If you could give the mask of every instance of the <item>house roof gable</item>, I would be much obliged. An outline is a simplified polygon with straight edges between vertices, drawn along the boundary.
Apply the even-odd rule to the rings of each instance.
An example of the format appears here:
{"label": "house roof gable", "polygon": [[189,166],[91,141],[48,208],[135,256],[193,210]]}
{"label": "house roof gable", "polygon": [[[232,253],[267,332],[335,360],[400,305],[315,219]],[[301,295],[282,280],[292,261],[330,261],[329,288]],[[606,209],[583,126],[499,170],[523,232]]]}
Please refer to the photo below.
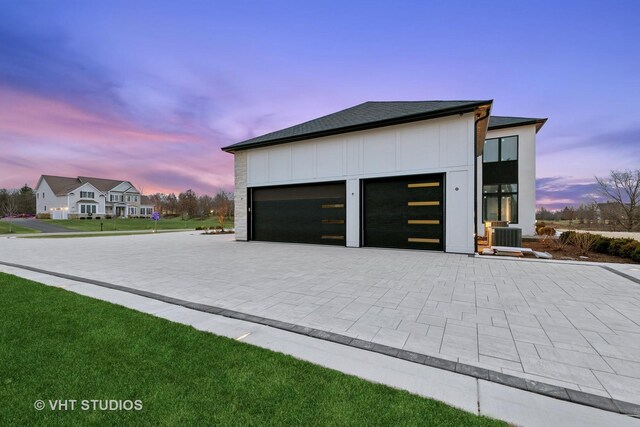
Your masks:
{"label": "house roof gable", "polygon": [[129,181],[123,180],[117,180],[100,178],[80,176],[77,178],[82,182],[88,182],[90,183],[99,190],[103,192],[107,192],[111,190],[121,184]]}
{"label": "house roof gable", "polygon": [[41,180],[45,180],[51,189],[55,194],[59,196],[66,195],[71,191],[81,186],[83,183],[76,178],[48,175],[42,175],[36,187],[39,188]]}

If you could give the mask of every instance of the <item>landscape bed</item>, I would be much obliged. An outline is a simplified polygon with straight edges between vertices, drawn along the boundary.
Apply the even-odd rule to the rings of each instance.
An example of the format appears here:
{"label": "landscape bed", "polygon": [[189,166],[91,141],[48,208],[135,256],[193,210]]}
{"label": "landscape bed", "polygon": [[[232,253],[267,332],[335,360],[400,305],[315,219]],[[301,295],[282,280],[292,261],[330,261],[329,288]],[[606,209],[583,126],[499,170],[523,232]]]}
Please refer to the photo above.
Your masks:
{"label": "landscape bed", "polygon": [[[107,423],[111,424],[162,425],[208,424],[239,425],[371,425],[496,426],[504,423],[462,411],[441,403],[382,385],[372,383],[281,354],[201,331],[119,306],[6,274],[0,273],[0,411],[4,423],[11,425]],[[141,400],[142,410],[79,410],[69,411],[35,410],[34,405],[37,399],[114,400]]]}
{"label": "landscape bed", "polygon": [[[151,219],[145,218],[113,218],[109,219],[101,218],[99,219],[82,219],[59,220],[42,220],[42,221],[74,230],[83,231],[101,231],[101,222],[103,231],[118,231],[153,230],[156,225]],[[184,220],[179,217],[161,218],[157,223],[157,230],[188,229],[194,229],[197,227],[207,227],[214,228],[220,225],[216,219],[211,217],[203,219],[190,219]],[[229,228],[233,228],[233,219],[225,220],[225,229]]]}

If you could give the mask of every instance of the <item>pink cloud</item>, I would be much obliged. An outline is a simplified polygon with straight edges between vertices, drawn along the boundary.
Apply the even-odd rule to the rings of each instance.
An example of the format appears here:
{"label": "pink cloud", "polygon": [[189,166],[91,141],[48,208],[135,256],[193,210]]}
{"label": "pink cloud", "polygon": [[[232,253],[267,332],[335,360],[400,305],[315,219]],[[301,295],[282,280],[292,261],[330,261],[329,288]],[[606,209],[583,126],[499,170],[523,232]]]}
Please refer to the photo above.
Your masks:
{"label": "pink cloud", "polygon": [[59,139],[85,144],[89,142],[106,142],[112,143],[173,142],[177,141],[190,142],[197,141],[197,137],[193,134],[169,132],[160,132],[139,128],[130,122],[98,115],[98,113],[82,110],[74,105],[1,86],[0,87],[0,108],[3,112],[0,116],[0,129],[4,131],[27,137],[49,137],[54,136]]}
{"label": "pink cloud", "polygon": [[111,117],[77,107],[71,104],[0,86],[0,144],[8,155],[0,159],[0,187],[15,188],[26,182],[34,186],[40,174],[50,174],[74,176],[85,175],[131,180],[148,192],[179,192],[191,188],[198,192],[212,193],[220,188],[231,189],[233,181],[232,156],[220,151],[218,144],[207,135],[185,132],[166,132],[148,128],[131,121]]}

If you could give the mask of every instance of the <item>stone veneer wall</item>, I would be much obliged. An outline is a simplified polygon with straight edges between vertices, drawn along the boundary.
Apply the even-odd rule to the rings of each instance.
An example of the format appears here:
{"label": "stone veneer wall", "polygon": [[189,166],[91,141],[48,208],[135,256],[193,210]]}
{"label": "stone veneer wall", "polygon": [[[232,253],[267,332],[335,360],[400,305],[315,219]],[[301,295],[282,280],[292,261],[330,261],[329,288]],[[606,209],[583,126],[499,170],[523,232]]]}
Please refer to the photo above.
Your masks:
{"label": "stone veneer wall", "polygon": [[234,211],[235,221],[234,225],[235,229],[235,239],[237,240],[246,241],[248,237],[247,228],[247,151],[239,151],[234,154],[235,176],[235,196],[234,200],[235,204],[235,213]]}

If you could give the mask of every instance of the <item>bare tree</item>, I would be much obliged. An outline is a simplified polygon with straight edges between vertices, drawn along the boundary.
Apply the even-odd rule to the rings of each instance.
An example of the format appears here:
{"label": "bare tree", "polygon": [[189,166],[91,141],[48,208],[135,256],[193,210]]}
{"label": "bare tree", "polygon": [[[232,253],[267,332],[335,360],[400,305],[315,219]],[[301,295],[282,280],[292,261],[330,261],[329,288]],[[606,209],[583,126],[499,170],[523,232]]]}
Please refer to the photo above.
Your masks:
{"label": "bare tree", "polygon": [[228,199],[221,201],[216,212],[218,221],[221,228],[224,233],[224,223],[225,219],[229,216],[231,212],[232,202]]}
{"label": "bare tree", "polygon": [[9,233],[12,233],[12,217],[17,213],[18,209],[18,200],[17,195],[15,192],[8,195],[0,207],[4,215],[9,217]]}
{"label": "bare tree", "polygon": [[636,225],[640,222],[640,168],[633,171],[629,170],[621,171],[611,171],[609,176],[604,178],[595,177],[601,194],[610,200],[621,210],[621,217],[616,220],[628,231],[632,231]]}

